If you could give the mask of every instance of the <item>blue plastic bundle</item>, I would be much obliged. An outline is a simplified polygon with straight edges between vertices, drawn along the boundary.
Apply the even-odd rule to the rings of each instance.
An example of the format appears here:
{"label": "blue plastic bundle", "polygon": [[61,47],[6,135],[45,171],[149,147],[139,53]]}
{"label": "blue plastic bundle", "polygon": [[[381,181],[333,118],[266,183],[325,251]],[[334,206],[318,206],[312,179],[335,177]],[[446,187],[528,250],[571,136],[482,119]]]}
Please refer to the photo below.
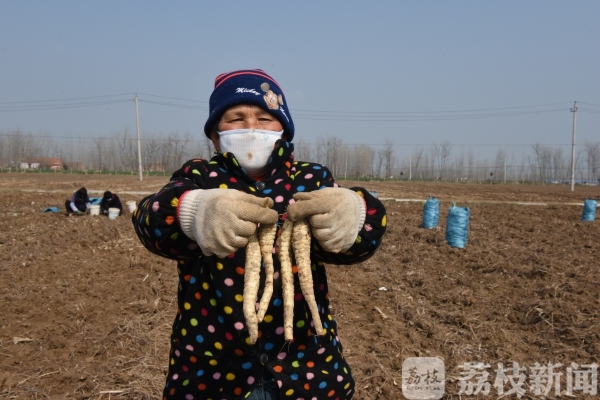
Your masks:
{"label": "blue plastic bundle", "polygon": [[430,196],[426,202],[424,206],[423,221],[423,228],[428,229],[432,229],[438,227],[439,213],[439,201],[434,197]]}
{"label": "blue plastic bundle", "polygon": [[582,215],[581,221],[595,221],[595,216],[598,200],[586,199],[584,202],[583,214]]}
{"label": "blue plastic bundle", "polygon": [[457,206],[453,203],[448,212],[446,232],[446,241],[451,247],[464,248],[466,244],[468,235],[468,228],[470,213],[469,207],[462,208]]}
{"label": "blue plastic bundle", "polygon": [[100,205],[102,201],[102,197],[91,197],[90,200],[90,204],[95,205]]}

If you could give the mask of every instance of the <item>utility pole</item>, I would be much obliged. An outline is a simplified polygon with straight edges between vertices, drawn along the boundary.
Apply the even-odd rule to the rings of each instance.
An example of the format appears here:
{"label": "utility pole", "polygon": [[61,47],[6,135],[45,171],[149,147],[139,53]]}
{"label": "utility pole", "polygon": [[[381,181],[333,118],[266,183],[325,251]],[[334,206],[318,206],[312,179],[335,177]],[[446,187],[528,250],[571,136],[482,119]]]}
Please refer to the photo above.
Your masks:
{"label": "utility pole", "polygon": [[138,150],[138,160],[139,180],[142,181],[143,179],[142,165],[141,152],[141,144],[140,135],[139,122],[138,103],[138,99],[137,94],[136,92],[134,103],[135,101],[136,119],[137,138]]}
{"label": "utility pole", "polygon": [[409,181],[413,180],[412,179],[412,157],[409,157]]}
{"label": "utility pole", "polygon": [[576,101],[574,103],[574,107],[570,110],[573,114],[573,120],[572,143],[571,166],[571,191],[574,191],[575,179],[575,151],[576,129],[576,114],[577,110]]}

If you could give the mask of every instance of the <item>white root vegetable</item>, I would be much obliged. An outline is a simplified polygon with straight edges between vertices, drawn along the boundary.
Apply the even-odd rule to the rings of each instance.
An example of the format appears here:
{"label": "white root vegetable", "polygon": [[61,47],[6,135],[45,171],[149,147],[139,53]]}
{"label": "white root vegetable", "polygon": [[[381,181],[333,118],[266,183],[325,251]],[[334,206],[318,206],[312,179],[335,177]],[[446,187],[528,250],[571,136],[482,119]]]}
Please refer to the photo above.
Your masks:
{"label": "white root vegetable", "polygon": [[[251,344],[257,343],[258,335],[258,324],[262,319],[259,322],[256,311],[256,305],[260,280],[261,254],[261,247],[259,239],[259,235],[266,241],[272,230],[274,230],[273,236],[276,234],[276,224],[268,224],[263,226],[259,234],[253,233],[250,237],[246,249],[246,254],[244,278],[243,305],[243,311],[249,333],[249,340]],[[271,271],[271,294],[268,295],[269,299],[265,299],[268,306],[272,292],[273,273]],[[265,199],[262,207],[269,207],[270,199]],[[271,240],[271,250],[274,237]],[[272,255],[271,257],[271,270],[272,268]]]}
{"label": "white root vegetable", "polygon": [[273,224],[269,224],[261,225],[258,235],[261,255],[264,266],[265,276],[265,282],[263,290],[263,294],[260,301],[257,313],[257,317],[258,323],[262,322],[271,299],[273,292],[274,267],[273,260],[273,250],[277,229],[277,223]]}
{"label": "white root vegetable", "polygon": [[293,341],[293,319],[294,297],[294,281],[292,269],[291,246],[292,233],[293,223],[290,219],[286,219],[283,224],[281,233],[277,241],[276,247],[281,266],[280,272],[282,280],[282,290],[284,314],[284,337],[286,341]]}
{"label": "white root vegetable", "polygon": [[259,241],[256,232],[250,236],[246,249],[246,256],[244,277],[243,310],[249,334],[251,344],[256,343],[258,336],[258,322],[256,312],[256,304],[260,278],[260,271],[261,261]]}
{"label": "white root vegetable", "polygon": [[[286,341],[293,341],[294,289],[294,275],[292,269],[292,254],[297,261],[299,285],[312,316],[316,334],[322,336],[324,332],[314,292],[310,256],[311,238],[309,225],[306,219],[294,223],[290,219],[286,219],[281,229],[281,233],[276,242],[276,250],[281,266],[282,291],[284,314],[284,337]],[[268,224],[260,227],[257,234],[253,234],[249,239],[246,251],[245,277],[243,299],[243,310],[249,334],[250,343],[255,344],[258,338],[258,324],[263,320],[273,293],[273,276],[274,272],[273,257],[273,244],[277,231],[277,224]],[[261,258],[265,268],[265,284],[257,313],[256,308],[260,278]]]}
{"label": "white root vegetable", "polygon": [[311,265],[310,254],[311,238],[309,225],[307,219],[303,219],[294,223],[292,231],[292,245],[298,269],[298,276],[302,293],[308,305],[312,316],[316,333],[319,337],[323,335],[323,328],[314,292]]}

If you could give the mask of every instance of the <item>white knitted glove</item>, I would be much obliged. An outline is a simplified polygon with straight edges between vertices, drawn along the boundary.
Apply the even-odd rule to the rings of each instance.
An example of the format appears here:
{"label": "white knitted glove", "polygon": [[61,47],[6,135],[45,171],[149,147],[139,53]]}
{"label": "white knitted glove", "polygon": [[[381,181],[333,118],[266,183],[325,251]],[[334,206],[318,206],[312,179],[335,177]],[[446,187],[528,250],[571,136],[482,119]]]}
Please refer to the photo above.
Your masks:
{"label": "white knitted glove", "polygon": [[183,231],[187,236],[196,241],[205,255],[209,256],[216,255],[220,258],[224,258],[238,249],[247,246],[248,238],[256,231],[258,223],[272,224],[278,221],[278,213],[270,208],[274,204],[271,198],[261,198],[233,189],[202,189],[187,192],[181,201],[179,207],[179,222]]}
{"label": "white knitted glove", "polygon": [[295,193],[294,198],[296,202],[288,206],[287,212],[290,219],[296,221],[307,217],[311,227],[313,235],[325,251],[335,253],[343,252],[349,249],[354,243],[364,223],[366,214],[366,208],[363,198],[352,190],[341,188],[327,188],[315,191]]}

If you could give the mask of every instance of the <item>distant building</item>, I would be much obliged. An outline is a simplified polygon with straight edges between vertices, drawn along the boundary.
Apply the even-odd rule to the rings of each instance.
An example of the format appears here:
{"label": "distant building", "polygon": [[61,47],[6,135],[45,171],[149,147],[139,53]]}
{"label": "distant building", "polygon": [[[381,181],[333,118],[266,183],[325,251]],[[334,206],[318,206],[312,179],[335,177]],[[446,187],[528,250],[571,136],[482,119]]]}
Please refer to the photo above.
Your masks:
{"label": "distant building", "polygon": [[39,169],[40,165],[38,161],[37,160],[25,159],[24,159],[19,162],[19,169],[25,170],[32,169]]}
{"label": "distant building", "polygon": [[42,169],[61,170],[63,169],[63,165],[62,161],[58,158],[40,158],[37,160]]}
{"label": "distant building", "polygon": [[34,160],[30,159],[24,159],[19,162],[19,169],[27,170],[30,169],[41,169],[62,170],[63,166],[62,161],[58,158],[38,158]]}

